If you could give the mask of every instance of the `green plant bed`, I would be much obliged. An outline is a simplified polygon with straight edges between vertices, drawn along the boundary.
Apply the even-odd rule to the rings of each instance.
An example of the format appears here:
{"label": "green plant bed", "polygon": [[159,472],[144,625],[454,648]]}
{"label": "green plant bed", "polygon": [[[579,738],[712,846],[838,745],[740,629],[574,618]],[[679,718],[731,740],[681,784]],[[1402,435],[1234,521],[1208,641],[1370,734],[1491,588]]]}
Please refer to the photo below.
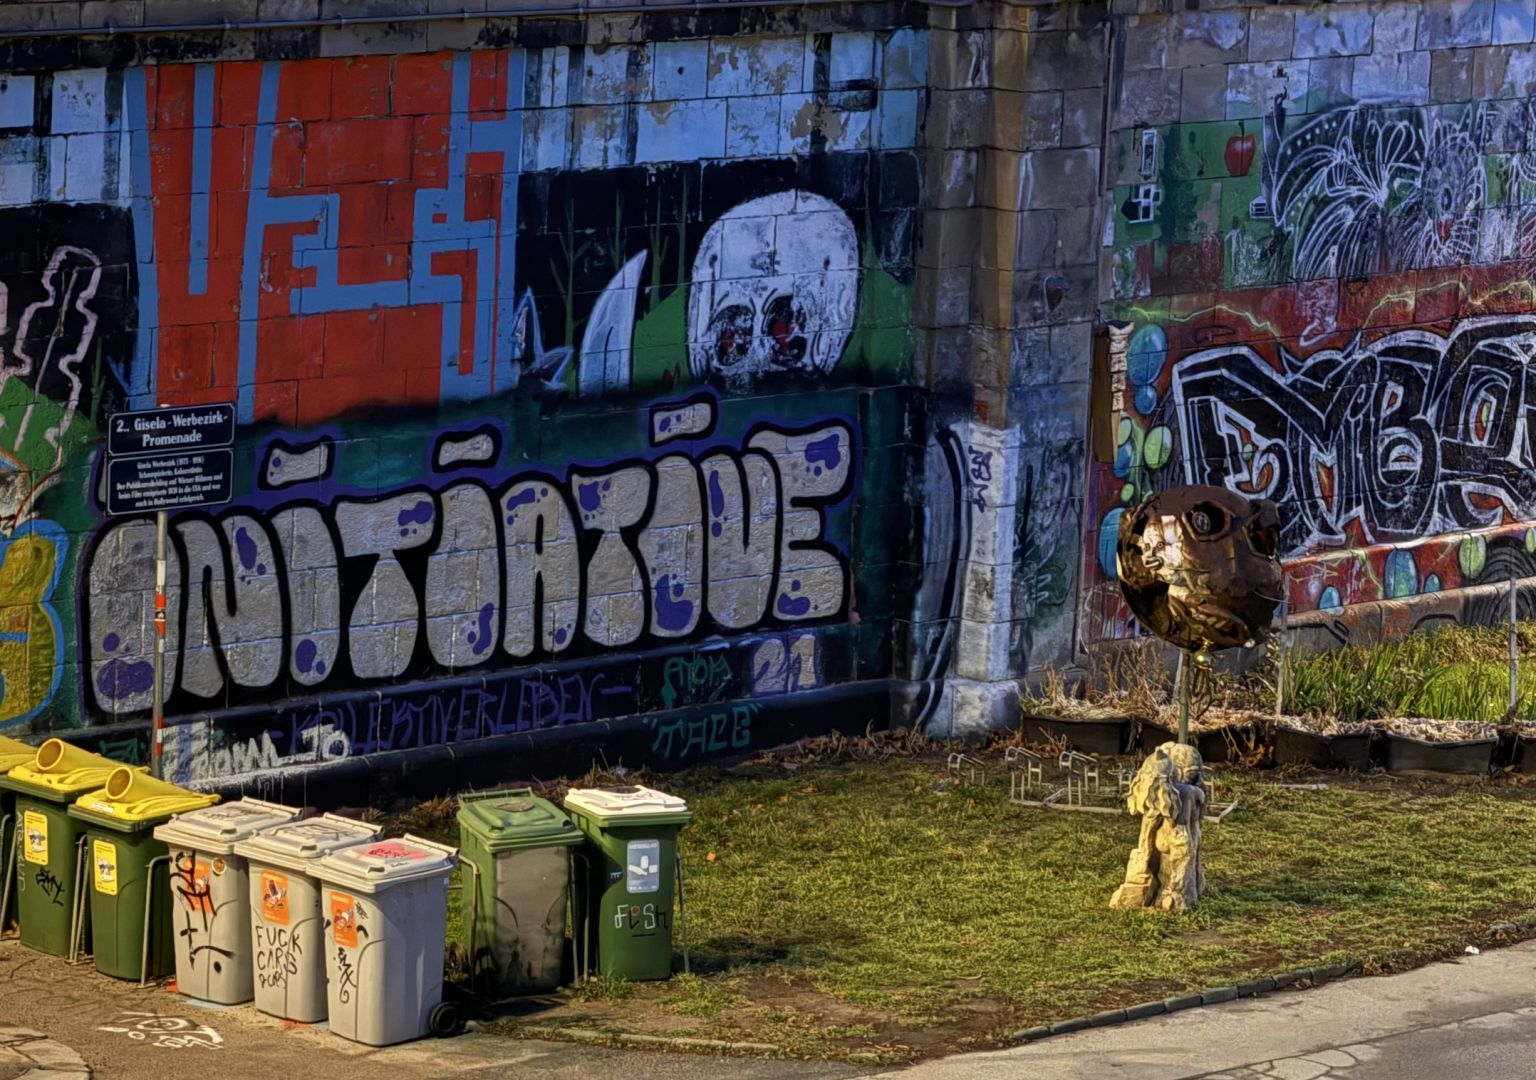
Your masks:
{"label": "green plant bed", "polygon": [[1023,739],[1028,744],[1063,744],[1082,753],[1110,756],[1120,755],[1126,751],[1130,721],[1123,718],[1112,718],[1100,720],[1079,720],[1027,715],[1022,718]]}
{"label": "green plant bed", "polygon": [[1372,735],[1371,731],[1329,734],[1278,724],[1274,727],[1274,761],[1277,766],[1307,766],[1320,769],[1366,771],[1372,767]]}

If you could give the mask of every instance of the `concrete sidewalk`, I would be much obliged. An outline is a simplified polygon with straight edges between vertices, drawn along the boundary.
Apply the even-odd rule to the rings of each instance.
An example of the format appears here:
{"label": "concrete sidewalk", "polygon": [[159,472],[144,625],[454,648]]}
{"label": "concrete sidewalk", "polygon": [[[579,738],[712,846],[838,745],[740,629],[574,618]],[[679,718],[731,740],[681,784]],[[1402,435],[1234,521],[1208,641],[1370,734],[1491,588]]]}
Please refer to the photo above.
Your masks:
{"label": "concrete sidewalk", "polygon": [[1289,992],[1178,1013],[1141,1022],[1058,1037],[1009,1050],[951,1057],[880,1075],[891,1080],[1107,1080],[1118,1077],[1151,1080],[1274,1078],[1278,1080],[1385,1080],[1411,1077],[1415,1080],[1536,1080],[1536,941],[1390,977],[1351,979],[1308,991]]}

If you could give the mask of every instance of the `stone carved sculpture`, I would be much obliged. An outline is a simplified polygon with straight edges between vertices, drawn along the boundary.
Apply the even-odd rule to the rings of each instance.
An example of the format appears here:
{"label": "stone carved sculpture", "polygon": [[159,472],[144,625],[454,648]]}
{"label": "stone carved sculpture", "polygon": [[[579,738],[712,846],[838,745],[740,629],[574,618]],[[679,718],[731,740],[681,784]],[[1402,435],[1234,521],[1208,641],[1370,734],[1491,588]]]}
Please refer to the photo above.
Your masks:
{"label": "stone carved sculpture", "polygon": [[1265,631],[1282,596],[1282,571],[1278,558],[1279,514],[1275,504],[1263,499],[1252,500],[1224,488],[1192,485],[1170,489],[1153,496],[1121,517],[1117,547],[1117,569],[1123,596],[1141,624],[1158,636],[1184,649],[1232,648],[1247,644]]}
{"label": "stone carved sculpture", "polygon": [[1152,907],[1170,911],[1184,911],[1194,906],[1204,888],[1201,848],[1202,824],[1208,799],[1201,756],[1192,745],[1167,742],[1154,751],[1142,765],[1126,798],[1129,811],[1142,817],[1138,844],[1129,857],[1125,879],[1109,901],[1112,908]]}

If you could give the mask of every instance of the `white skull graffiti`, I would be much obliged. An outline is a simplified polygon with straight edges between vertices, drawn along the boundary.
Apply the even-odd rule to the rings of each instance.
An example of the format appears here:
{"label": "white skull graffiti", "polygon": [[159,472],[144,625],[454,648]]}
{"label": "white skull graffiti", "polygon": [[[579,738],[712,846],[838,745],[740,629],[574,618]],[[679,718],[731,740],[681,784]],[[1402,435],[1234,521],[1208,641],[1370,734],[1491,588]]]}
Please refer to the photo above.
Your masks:
{"label": "white skull graffiti", "polygon": [[694,262],[688,301],[689,359],[695,377],[718,374],[729,384],[741,384],[772,373],[828,373],[837,363],[854,325],[859,281],[858,237],[848,216],[828,198],[793,189],[754,199],[736,206],[714,222],[704,236]]}

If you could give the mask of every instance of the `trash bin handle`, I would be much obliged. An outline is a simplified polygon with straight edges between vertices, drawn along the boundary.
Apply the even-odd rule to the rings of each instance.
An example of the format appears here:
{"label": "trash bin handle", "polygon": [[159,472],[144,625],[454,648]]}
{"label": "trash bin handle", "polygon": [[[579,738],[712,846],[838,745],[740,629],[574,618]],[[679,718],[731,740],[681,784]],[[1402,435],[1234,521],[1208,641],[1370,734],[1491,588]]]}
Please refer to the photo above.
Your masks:
{"label": "trash bin handle", "polygon": [[491,798],[513,795],[524,795],[533,797],[534,793],[531,784],[507,788],[499,788],[491,791],[473,792],[461,794],[458,799],[460,804],[475,802]]}

